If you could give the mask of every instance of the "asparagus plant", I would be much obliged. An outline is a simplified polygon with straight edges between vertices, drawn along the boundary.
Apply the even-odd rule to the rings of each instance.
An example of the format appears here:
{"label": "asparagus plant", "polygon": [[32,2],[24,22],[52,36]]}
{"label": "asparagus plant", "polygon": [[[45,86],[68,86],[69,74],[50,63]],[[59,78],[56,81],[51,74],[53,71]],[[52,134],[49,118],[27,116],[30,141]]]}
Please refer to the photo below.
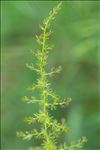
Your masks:
{"label": "asparagus plant", "polygon": [[66,133],[69,131],[69,127],[65,125],[65,121],[63,118],[60,122],[56,119],[50,114],[49,110],[57,109],[58,106],[65,107],[70,103],[71,99],[71,98],[68,97],[64,99],[61,99],[51,88],[51,86],[48,80],[50,76],[60,72],[61,70],[61,65],[56,68],[53,67],[50,72],[46,72],[47,57],[48,59],[49,50],[52,49],[52,45],[48,45],[48,40],[50,36],[52,33],[51,24],[52,20],[54,20],[56,15],[61,8],[62,2],[59,3],[59,4],[50,11],[48,17],[45,18],[40,26],[41,31],[40,35],[36,35],[36,40],[39,46],[39,50],[31,50],[32,55],[36,58],[37,62],[35,66],[33,63],[29,64],[25,64],[27,65],[25,66],[34,71],[38,74],[38,77],[36,83],[32,83],[32,84],[30,88],[34,93],[34,90],[37,90],[39,94],[39,98],[32,96],[31,97],[25,96],[22,99],[24,102],[33,104],[34,106],[34,103],[38,103],[39,107],[39,108],[38,112],[31,116],[25,118],[25,122],[29,124],[29,125],[34,123],[32,122],[36,122],[40,125],[40,129],[32,129],[31,131],[27,131],[23,132],[24,131],[17,132],[17,136],[22,138],[25,140],[30,140],[35,137],[35,138],[40,139],[42,140],[40,147],[41,150],[72,150],[83,147],[83,144],[88,140],[84,137],[83,137],[75,143],[73,142],[69,145],[65,143],[60,144],[58,143],[58,139],[62,133]]}

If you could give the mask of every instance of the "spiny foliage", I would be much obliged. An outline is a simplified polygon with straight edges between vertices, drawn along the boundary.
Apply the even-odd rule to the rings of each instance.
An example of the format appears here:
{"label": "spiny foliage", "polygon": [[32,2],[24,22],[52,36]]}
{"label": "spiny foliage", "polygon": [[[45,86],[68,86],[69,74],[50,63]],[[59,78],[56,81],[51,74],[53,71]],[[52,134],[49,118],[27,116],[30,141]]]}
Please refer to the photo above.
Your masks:
{"label": "spiny foliage", "polygon": [[60,65],[57,69],[53,67],[50,72],[47,72],[45,68],[47,61],[49,50],[52,49],[52,45],[50,45],[48,44],[48,40],[51,34],[52,34],[51,25],[51,21],[55,19],[55,16],[61,8],[62,2],[60,2],[57,6],[53,8],[53,10],[49,12],[49,16],[45,19],[43,21],[42,25],[40,25],[41,33],[40,35],[36,35],[37,42],[39,46],[39,49],[37,50],[31,50],[32,55],[37,59],[37,63],[35,66],[33,63],[29,64],[26,64],[26,67],[36,72],[39,76],[36,83],[32,83],[31,87],[27,88],[32,91],[37,90],[38,90],[40,96],[41,97],[37,98],[33,96],[30,97],[26,96],[23,97],[22,100],[27,103],[38,103],[39,105],[39,109],[38,113],[37,113],[32,116],[26,117],[24,121],[28,124],[34,124],[35,122],[39,123],[40,127],[40,129],[32,129],[31,131],[21,132],[23,131],[17,132],[17,136],[20,137],[21,137],[25,140],[29,140],[35,137],[42,140],[42,145],[41,143],[40,149],[45,150],[73,150],[77,148],[81,148],[86,140],[85,136],[76,143],[72,143],[69,145],[65,144],[58,144],[57,140],[62,133],[66,133],[69,131],[69,127],[65,125],[65,120],[63,119],[59,122],[52,116],[51,116],[49,112],[50,108],[51,110],[55,109],[56,111],[57,106],[65,107],[70,103],[71,99],[71,98],[67,97],[69,98],[62,99],[56,94],[55,94],[51,88],[50,84],[48,80],[48,77],[60,72],[61,71],[61,67]]}

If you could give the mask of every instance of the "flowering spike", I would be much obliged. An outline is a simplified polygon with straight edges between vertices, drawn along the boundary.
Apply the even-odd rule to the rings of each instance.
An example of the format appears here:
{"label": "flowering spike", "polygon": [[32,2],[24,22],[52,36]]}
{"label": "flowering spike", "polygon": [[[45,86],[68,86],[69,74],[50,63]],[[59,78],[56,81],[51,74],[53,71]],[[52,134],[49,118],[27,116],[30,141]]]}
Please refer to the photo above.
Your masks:
{"label": "flowering spike", "polygon": [[25,96],[21,99],[25,102],[28,103],[38,103],[39,105],[39,109],[38,113],[33,114],[33,116],[26,117],[24,120],[26,123],[30,125],[30,124],[34,125],[35,122],[40,125],[40,128],[38,129],[33,129],[30,131],[22,132],[17,132],[17,136],[22,138],[24,140],[30,140],[34,137],[38,138],[36,139],[41,139],[42,143],[40,146],[40,149],[43,150],[72,150],[77,148],[81,148],[86,141],[86,139],[84,138],[80,139],[77,143],[71,143],[70,145],[64,144],[58,144],[57,141],[60,135],[69,131],[69,127],[67,126],[66,125],[65,121],[63,118],[61,121],[57,121],[54,117],[50,115],[49,109],[53,110],[53,109],[57,110],[55,109],[59,106],[61,107],[65,107],[70,104],[71,98],[61,99],[58,95],[54,93],[50,86],[50,84],[48,80],[48,77],[60,72],[61,70],[61,66],[60,66],[57,68],[53,67],[49,73],[47,73],[45,67],[47,63],[48,54],[50,49],[52,49],[52,45],[50,45],[48,44],[48,40],[51,34],[52,34],[51,25],[51,21],[54,20],[56,15],[61,8],[62,2],[61,2],[49,12],[49,16],[44,19],[42,25],[40,25],[41,33],[40,35],[36,35],[36,39],[39,46],[40,47],[39,50],[31,50],[32,56],[36,58],[37,62],[35,67],[33,63],[29,64],[31,65],[27,64],[26,63],[26,67],[38,73],[38,77],[36,82],[34,85],[34,83],[27,89],[32,91],[37,90],[39,94],[38,95],[39,98],[33,96],[27,97],[29,96]]}

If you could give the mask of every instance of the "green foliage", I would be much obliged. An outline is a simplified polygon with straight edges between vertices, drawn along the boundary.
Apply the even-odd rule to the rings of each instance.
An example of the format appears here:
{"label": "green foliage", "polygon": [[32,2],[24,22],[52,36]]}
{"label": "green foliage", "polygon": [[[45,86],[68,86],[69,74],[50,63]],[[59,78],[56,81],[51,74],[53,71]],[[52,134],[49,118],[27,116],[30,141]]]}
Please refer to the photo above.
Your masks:
{"label": "green foliage", "polygon": [[86,137],[82,137],[82,138],[77,141],[78,142],[73,142],[69,145],[68,146],[65,142],[64,144],[61,148],[60,150],[72,150],[82,148],[84,143],[88,141],[87,140]]}
{"label": "green foliage", "polygon": [[17,132],[17,136],[23,138],[23,140],[30,140],[34,137],[35,137],[42,140],[41,149],[44,150],[72,150],[78,148],[82,148],[84,143],[87,141],[85,137],[84,137],[81,139],[76,143],[74,143],[74,142],[69,145],[68,146],[65,142],[64,144],[59,144],[57,141],[59,137],[62,133],[66,133],[69,131],[69,127],[65,125],[65,120],[63,119],[59,122],[52,116],[50,114],[49,110],[53,110],[57,108],[58,106],[63,107],[65,107],[70,103],[71,99],[70,97],[62,99],[56,94],[55,94],[51,88],[48,78],[49,77],[61,71],[61,66],[58,66],[58,68],[52,68],[50,72],[47,72],[45,68],[46,64],[47,64],[47,60],[50,48],[51,50],[53,46],[47,43],[50,36],[52,33],[51,25],[51,21],[55,19],[55,16],[61,8],[62,2],[60,2],[57,6],[53,8],[53,10],[49,12],[49,16],[45,19],[43,21],[42,25],[40,25],[41,33],[40,35],[36,35],[37,42],[39,46],[39,49],[37,50],[31,50],[32,55],[36,58],[37,62],[35,66],[33,63],[29,64],[26,64],[26,67],[36,72],[39,76],[36,82],[37,83],[32,83],[31,87],[28,88],[29,91],[30,89],[33,93],[35,89],[39,94],[40,95],[39,98],[32,96],[31,97],[25,96],[21,99],[25,102],[28,103],[38,103],[39,107],[39,109],[38,113],[37,113],[32,116],[26,117],[24,120],[27,124],[32,125],[30,124],[34,125],[34,123],[38,123],[40,126],[41,127],[37,130],[38,129],[32,129],[31,131],[21,132],[23,131]]}

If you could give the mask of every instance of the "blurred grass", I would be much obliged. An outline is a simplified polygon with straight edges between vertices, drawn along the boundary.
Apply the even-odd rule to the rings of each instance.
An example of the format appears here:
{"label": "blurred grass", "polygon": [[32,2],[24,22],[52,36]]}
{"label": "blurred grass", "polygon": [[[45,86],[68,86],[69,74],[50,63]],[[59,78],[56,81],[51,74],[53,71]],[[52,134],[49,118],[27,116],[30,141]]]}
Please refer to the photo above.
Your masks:
{"label": "blurred grass", "polygon": [[[59,115],[59,108],[56,112],[52,112],[57,116],[58,120],[61,117],[65,117],[71,129],[65,139],[69,141],[75,140],[84,135],[89,139],[84,149],[85,150],[100,150],[99,140],[100,138],[99,134],[100,130],[99,125],[99,85],[99,69],[100,65],[99,60],[99,50],[100,44],[99,40],[100,28],[99,23],[100,3],[96,1],[67,1],[63,3],[63,7],[56,19],[52,24],[54,32],[50,41],[51,43],[55,44],[55,48],[51,51],[49,56],[47,70],[53,66],[62,65],[63,70],[60,74],[50,80],[52,84],[53,89],[62,96],[71,96],[73,100],[69,108],[60,111],[61,112]],[[2,33],[1,31],[2,39],[2,102],[1,100],[2,106],[2,150],[27,150],[38,142],[35,140],[28,142],[22,141],[16,138],[16,131],[23,129],[27,130],[28,127],[21,121],[24,117],[37,111],[37,105],[26,105],[20,101],[20,97],[28,94],[26,87],[31,84],[32,81],[36,79],[36,74],[26,69],[24,64],[28,62],[34,61],[30,55],[29,50],[37,47],[35,41],[35,34],[38,34],[40,32],[38,26],[41,22],[48,14],[52,7],[56,5],[58,1],[19,1],[2,1]]]}

